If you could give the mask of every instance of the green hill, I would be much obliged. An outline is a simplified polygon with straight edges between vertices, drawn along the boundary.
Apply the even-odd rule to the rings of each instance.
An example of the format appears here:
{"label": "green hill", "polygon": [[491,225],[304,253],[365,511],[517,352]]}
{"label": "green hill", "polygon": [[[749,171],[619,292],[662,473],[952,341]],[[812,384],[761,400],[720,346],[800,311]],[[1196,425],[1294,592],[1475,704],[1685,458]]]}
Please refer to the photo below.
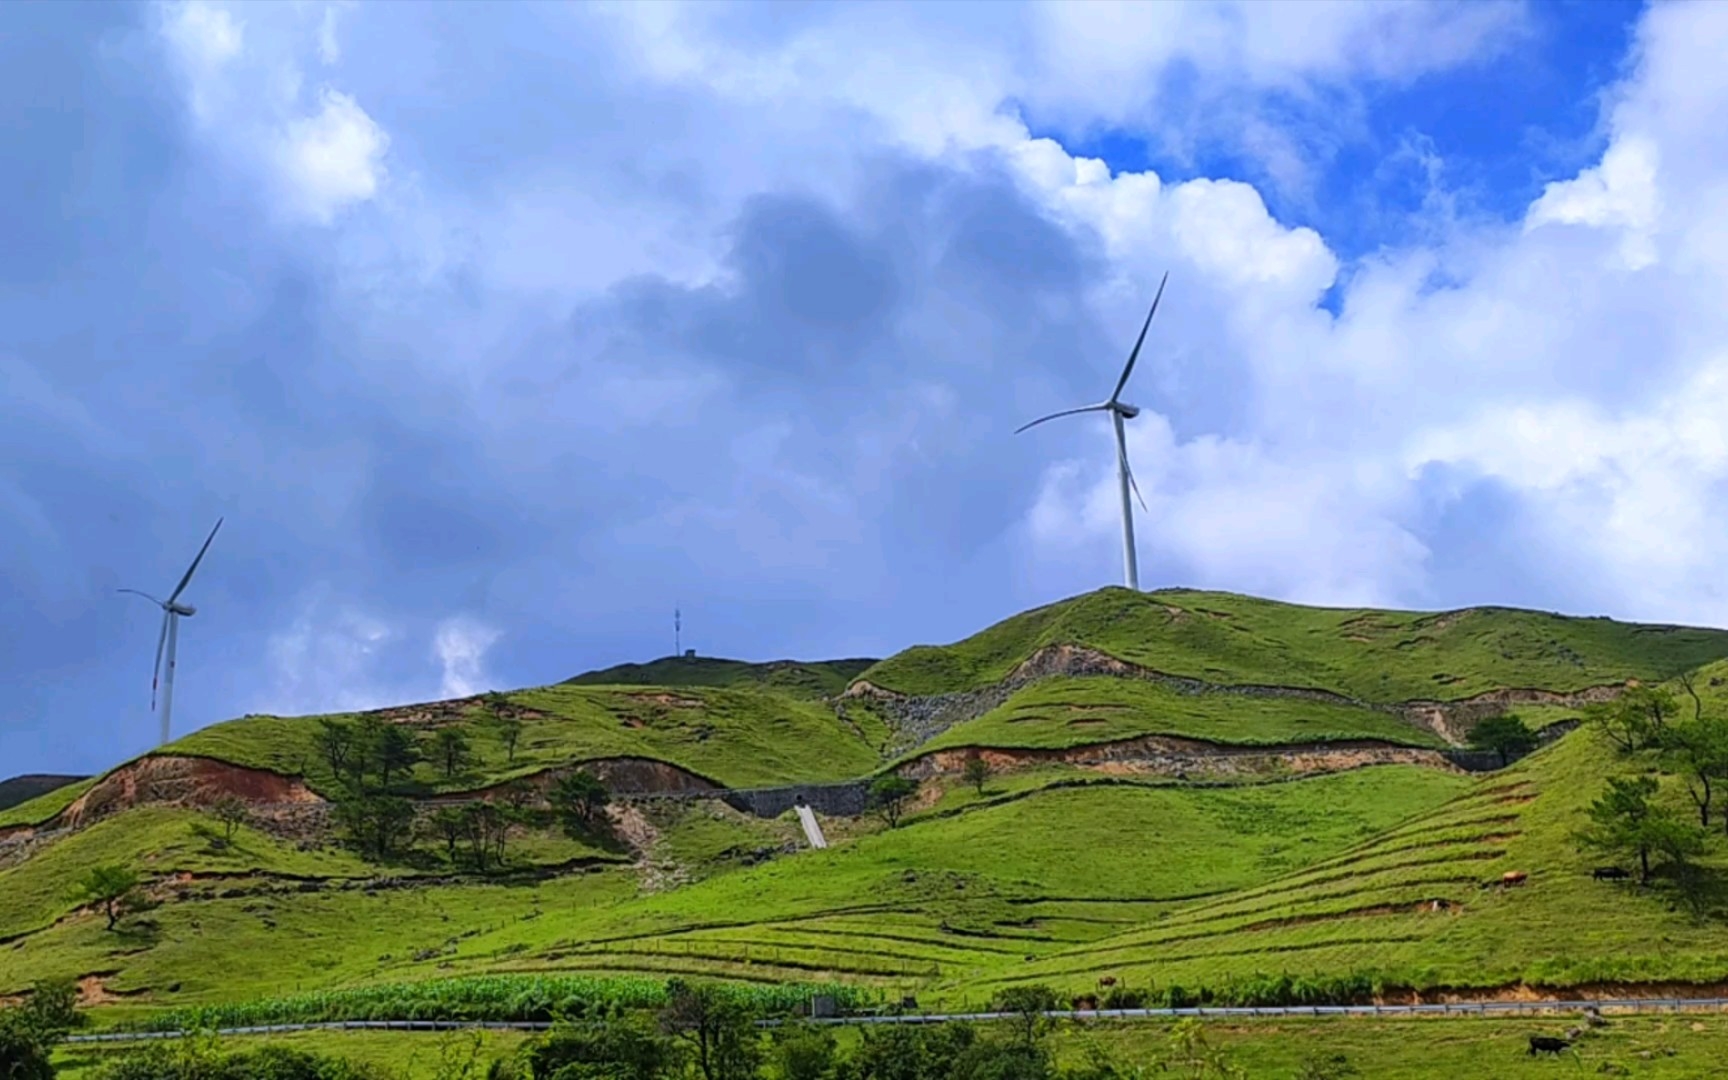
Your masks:
{"label": "green hill", "polygon": [[86,777],[33,774],[14,777],[0,782],[0,813],[23,803],[86,779]]}
{"label": "green hill", "polygon": [[872,658],[814,662],[780,661],[757,663],[706,657],[685,656],[664,658],[643,664],[628,663],[582,674],[565,681],[569,685],[635,685],[639,686],[740,688],[763,687],[816,697],[833,697],[844,691],[848,684],[876,662]]}
{"label": "green hill", "polygon": [[904,694],[929,695],[979,689],[1003,681],[1042,648],[1079,645],[1140,668],[1226,686],[1257,685],[1325,690],[1363,701],[1386,703],[1460,699],[1498,689],[1521,688],[1574,691],[1636,679],[1655,682],[1728,655],[1728,631],[1644,625],[1502,608],[1426,613],[1308,607],[1223,593],[1177,590],[1138,593],[1113,586],[1020,614],[950,646],[914,646],[869,668],[859,678],[883,689]]}
{"label": "green hill", "polygon": [[[1669,892],[1593,880],[1573,838],[1608,777],[1659,770],[1662,759],[1619,755],[1586,728],[1495,774],[1467,776],[1431,750],[1444,744],[1401,704],[1517,690],[1568,693],[1691,672],[1702,710],[1728,714],[1728,634],[1491,609],[1427,615],[1306,608],[1214,593],[1104,590],[1020,615],[950,647],[913,649],[879,662],[749,664],[684,657],[590,673],[553,686],[334,717],[249,716],[205,729],[115,770],[0,813],[0,998],[47,974],[96,978],[110,1019],[218,1006],[230,1017],[378,1007],[379,994],[436,1015],[442,981],[477,975],[524,981],[546,974],[607,980],[706,975],[765,985],[838,981],[936,1004],[978,1006],[1001,987],[1042,981],[1077,995],[1111,974],[1123,985],[1231,992],[1260,978],[1418,989],[1728,980],[1721,916],[1670,909]],[[396,773],[389,790],[420,816],[392,856],[366,856],[345,841],[356,806],[318,739],[326,724],[368,720],[405,729],[427,751],[450,729],[465,734],[470,755],[449,770],[430,757]],[[532,796],[507,832],[507,854],[485,866],[439,821],[504,781],[587,764],[630,795],[570,836]],[[883,814],[821,815],[830,847],[812,852],[793,814],[762,819],[715,798],[668,797],[691,788],[863,783],[915,760],[918,782],[894,828]],[[114,862],[139,871],[150,905],[110,931],[73,888],[92,868]],[[1575,700],[1526,694],[1495,699],[1534,724],[1578,716]],[[230,838],[207,804],[234,794],[250,807]],[[994,773],[964,783],[951,766],[981,747]],[[1183,756],[1256,763],[1214,770],[1168,767],[1177,743]],[[1700,866],[1728,873],[1727,843],[1714,837]],[[912,701],[842,693],[857,678]],[[968,709],[916,733],[911,726],[958,702]],[[1528,875],[1518,888],[1483,888],[1509,870]],[[1662,798],[1684,804],[1680,779],[1667,777]],[[330,996],[252,1007],[298,993]]]}

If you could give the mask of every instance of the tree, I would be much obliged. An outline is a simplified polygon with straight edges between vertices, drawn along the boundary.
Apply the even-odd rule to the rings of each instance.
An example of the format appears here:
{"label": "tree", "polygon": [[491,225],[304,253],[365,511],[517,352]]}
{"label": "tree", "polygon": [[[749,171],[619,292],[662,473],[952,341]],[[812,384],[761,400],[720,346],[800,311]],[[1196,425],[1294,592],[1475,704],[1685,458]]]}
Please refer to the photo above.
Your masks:
{"label": "tree", "polygon": [[385,724],[374,748],[375,757],[374,762],[379,774],[381,790],[389,791],[390,779],[394,772],[407,776],[422,757],[421,749],[413,733],[404,726],[396,724]]}
{"label": "tree", "polygon": [[754,1076],[761,1057],[755,1013],[738,998],[708,984],[691,984],[675,979],[668,982],[668,1000],[660,1015],[662,1030],[687,1043],[703,1080],[744,1080]]}
{"label": "tree", "polygon": [[528,1046],[523,1052],[530,1076],[535,1080],[602,1078],[606,1080],[660,1080],[671,1075],[677,1057],[676,1048],[666,1036],[633,1018],[596,1026],[559,1023],[542,1039]]}
{"label": "tree", "polygon": [[[1701,825],[1708,827],[1717,783],[1728,781],[1728,719],[1714,716],[1706,718],[1700,715],[1691,722],[1673,725],[1668,729],[1663,740],[1664,756],[1672,767],[1686,778],[1688,791],[1699,811]],[[1724,813],[1724,826],[1728,829],[1728,813]]]}
{"label": "tree", "polygon": [[348,768],[351,751],[354,747],[355,731],[351,724],[328,718],[319,720],[319,729],[316,737],[319,750],[323,754],[332,774],[340,779]]}
{"label": "tree", "polygon": [[466,833],[467,826],[461,810],[454,806],[439,806],[426,820],[427,825],[433,834],[444,841],[446,846],[447,856],[453,865],[456,860],[456,846]]}
{"label": "tree", "polygon": [[489,863],[502,866],[510,828],[517,822],[517,815],[505,807],[482,800],[467,804],[462,809],[464,831],[477,867],[483,872],[487,869]]}
{"label": "tree", "polygon": [[119,918],[138,903],[141,878],[136,870],[121,864],[104,864],[92,868],[77,883],[74,894],[75,900],[102,905],[107,918],[107,930],[113,930]]}
{"label": "tree", "polygon": [[513,715],[495,711],[493,725],[499,739],[507,753],[507,761],[513,765],[514,754],[523,729],[523,722]]}
{"label": "tree", "polygon": [[1658,688],[1639,686],[1626,691],[1611,701],[1590,704],[1583,709],[1584,717],[1624,752],[1632,753],[1645,748],[1661,738],[1670,718],[1676,714],[1677,704],[1671,692]]}
{"label": "tree", "polygon": [[1051,988],[1043,985],[1013,986],[996,994],[995,1005],[999,1011],[1013,1013],[1021,1048],[1029,1052],[1036,1048],[1039,1039],[1048,1026],[1045,1014],[1057,1007],[1057,996]]}
{"label": "tree", "polygon": [[876,779],[871,785],[869,791],[870,807],[880,814],[890,828],[896,827],[903,813],[906,802],[917,790],[916,783],[895,773],[889,773]]}
{"label": "tree", "polygon": [[1670,866],[1683,870],[1687,859],[1703,849],[1702,830],[1678,820],[1672,812],[1651,802],[1659,789],[1658,779],[1648,776],[1609,779],[1609,789],[1590,805],[1588,815],[1592,824],[1578,837],[1585,845],[1597,849],[1636,857],[1640,867],[1640,884],[1648,884],[1652,876],[1651,856],[1655,854]]}
{"label": "tree", "polygon": [[76,985],[68,978],[37,983],[29,998],[22,1005],[0,1008],[0,1076],[8,1080],[51,1080],[55,1073],[51,1060],[55,1049],[83,1018],[76,1012]]}
{"label": "tree", "polygon": [[416,815],[412,802],[404,798],[382,794],[353,794],[335,800],[333,811],[337,824],[346,834],[348,840],[364,857],[379,861],[386,860],[404,848],[411,840]]}
{"label": "tree", "polygon": [[439,728],[433,738],[433,756],[442,767],[446,778],[452,778],[457,771],[468,763],[472,757],[469,741],[461,729],[453,726]]}
{"label": "tree", "polygon": [[975,787],[980,798],[984,793],[984,786],[991,773],[991,768],[981,755],[973,754],[967,758],[963,768],[963,776],[966,782]]}
{"label": "tree", "polygon": [[1538,743],[1538,737],[1516,716],[1505,714],[1483,719],[1473,727],[1468,736],[1468,745],[1473,749],[1495,752],[1503,768],[1511,757],[1527,753],[1535,748]]}
{"label": "tree", "polygon": [[782,1080],[832,1080],[838,1063],[836,1038],[829,1029],[805,1023],[784,1024],[775,1031],[771,1056],[775,1073]]}
{"label": "tree", "polygon": [[548,799],[553,811],[567,834],[573,838],[582,836],[597,823],[609,802],[609,793],[603,783],[588,771],[579,769],[560,778],[549,792]]}
{"label": "tree", "polygon": [[250,817],[250,809],[244,801],[233,795],[225,795],[213,804],[211,811],[223,827],[223,838],[225,843],[231,843],[235,832],[241,826],[247,823]]}

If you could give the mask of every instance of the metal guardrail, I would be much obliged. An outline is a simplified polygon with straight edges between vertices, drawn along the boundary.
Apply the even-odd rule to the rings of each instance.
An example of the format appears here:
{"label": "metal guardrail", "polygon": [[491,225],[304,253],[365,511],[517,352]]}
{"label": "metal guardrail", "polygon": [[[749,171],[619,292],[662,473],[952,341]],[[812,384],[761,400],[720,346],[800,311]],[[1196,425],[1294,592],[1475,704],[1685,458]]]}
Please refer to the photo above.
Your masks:
{"label": "metal guardrail", "polygon": [[[1201,1018],[1443,1015],[1448,1016],[1530,1015],[1603,1010],[1639,1013],[1728,1009],[1728,997],[1704,998],[1647,998],[1505,1001],[1383,1005],[1202,1007],[1080,1010],[1054,1010],[1044,1013],[1047,1018],[1078,1020],[1142,1020],[1193,1017]],[[544,1021],[494,1021],[388,1020],[384,1021],[348,1021],[242,1026],[216,1029],[219,1036],[277,1034],[319,1030],[453,1031],[459,1030],[546,1031],[554,1025]],[[1019,1015],[1008,1011],[905,1015],[858,1015],[815,1019],[809,1022],[827,1025],[876,1024],[924,1024],[1005,1020]],[[158,1032],[111,1032],[69,1036],[68,1043],[128,1042],[179,1038],[196,1032],[178,1030]],[[764,1021],[763,1026],[775,1026],[780,1021]]]}

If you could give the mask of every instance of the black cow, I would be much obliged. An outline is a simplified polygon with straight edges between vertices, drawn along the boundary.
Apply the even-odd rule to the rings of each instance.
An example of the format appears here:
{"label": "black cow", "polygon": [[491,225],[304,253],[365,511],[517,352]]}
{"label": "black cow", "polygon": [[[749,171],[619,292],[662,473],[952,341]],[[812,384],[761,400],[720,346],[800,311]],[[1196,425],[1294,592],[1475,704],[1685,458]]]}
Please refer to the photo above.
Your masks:
{"label": "black cow", "polygon": [[1593,870],[1593,879],[1598,880],[1624,880],[1630,876],[1628,871],[1619,867],[1598,867]]}
{"label": "black cow", "polygon": [[1533,1035],[1529,1036],[1529,1055],[1533,1056],[1539,1053],[1551,1053],[1556,1055],[1569,1048],[1570,1044],[1566,1039],[1548,1036]]}

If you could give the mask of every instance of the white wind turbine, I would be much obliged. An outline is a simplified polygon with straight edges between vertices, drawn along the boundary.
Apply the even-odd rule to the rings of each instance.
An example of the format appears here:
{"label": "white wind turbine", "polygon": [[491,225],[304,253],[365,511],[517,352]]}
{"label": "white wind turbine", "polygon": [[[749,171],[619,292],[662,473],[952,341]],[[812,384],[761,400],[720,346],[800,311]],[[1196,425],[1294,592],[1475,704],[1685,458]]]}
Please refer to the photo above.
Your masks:
{"label": "white wind turbine", "polygon": [[[160,678],[162,693],[160,732],[161,743],[165,745],[170,739],[170,720],[176,653],[178,618],[195,615],[196,608],[178,602],[214,538],[222,523],[220,518],[167,601],[160,600],[146,593],[131,589],[121,589],[117,591],[145,597],[162,608],[164,615],[153,672],[152,705],[154,710],[157,685]],[[162,678],[164,650],[167,662],[165,678]]]}
{"label": "white wind turbine", "polygon": [[1121,401],[1120,397],[1131,374],[1168,278],[1166,271],[1139,336],[1110,398],[1102,403],[1057,412],[1037,419],[1016,430],[1016,435],[1051,419],[1095,411],[1108,412],[1111,416],[1116,442],[1122,518],[1124,564],[1127,588],[1138,590],[1137,556],[1134,538],[1130,492],[1146,507],[1133,477],[1126,452],[1124,422],[1137,416],[1141,409]]}

